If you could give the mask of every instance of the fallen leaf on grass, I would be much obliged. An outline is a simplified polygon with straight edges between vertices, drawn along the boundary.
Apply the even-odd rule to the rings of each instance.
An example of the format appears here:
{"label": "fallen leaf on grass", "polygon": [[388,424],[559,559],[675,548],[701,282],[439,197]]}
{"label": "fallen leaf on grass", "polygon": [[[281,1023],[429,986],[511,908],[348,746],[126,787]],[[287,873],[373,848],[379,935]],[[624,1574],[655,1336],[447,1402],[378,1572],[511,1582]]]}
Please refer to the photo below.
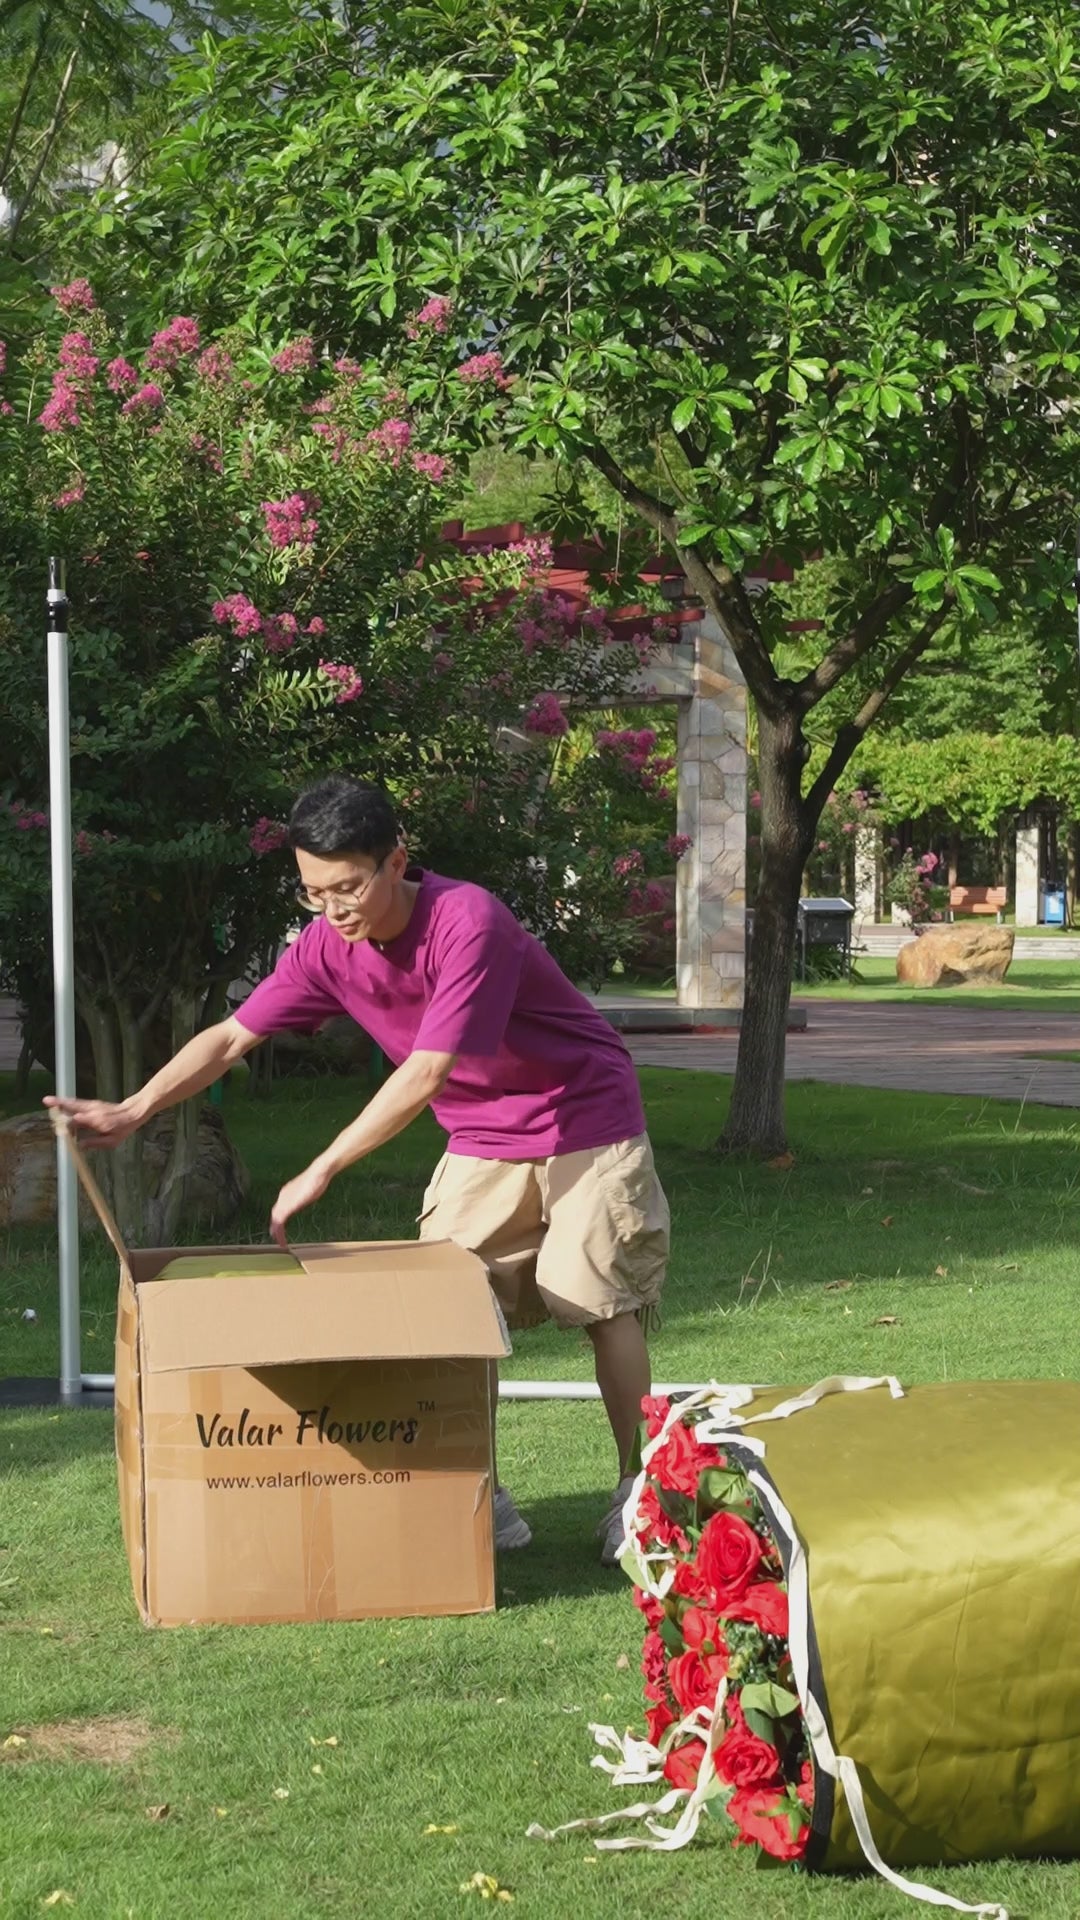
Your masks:
{"label": "fallen leaf on grass", "polygon": [[171,1808],[167,1802],[159,1805],[146,1806],[145,1812],[148,1819],[154,1822],[163,1822],[170,1816]]}
{"label": "fallen leaf on grass", "polygon": [[313,1776],[322,1776],[324,1771],[322,1765],[318,1763],[311,1766],[311,1772]]}
{"label": "fallen leaf on grass", "polygon": [[43,1907],[51,1908],[63,1905],[72,1907],[75,1903],[73,1896],[64,1889],[56,1889],[42,1900]]}
{"label": "fallen leaf on grass", "polygon": [[229,1810],[223,1806],[216,1806],[213,1810],[215,1814],[218,1818],[226,1818]]}
{"label": "fallen leaf on grass", "polygon": [[885,1229],[893,1226],[894,1216],[887,1216],[882,1219],[880,1223]]}
{"label": "fallen leaf on grass", "polygon": [[445,1836],[457,1834],[460,1828],[455,1824],[438,1825],[430,1823],[423,1831],[424,1836]]}
{"label": "fallen leaf on grass", "polygon": [[4,1740],[3,1745],[4,1749],[17,1749],[25,1747],[27,1743],[26,1737],[13,1733]]}
{"label": "fallen leaf on grass", "polygon": [[501,1886],[494,1876],[477,1871],[469,1880],[461,1884],[459,1891],[464,1894],[477,1892],[484,1900],[495,1900],[506,1903],[510,1902],[515,1898],[509,1890]]}
{"label": "fallen leaf on grass", "polygon": [[273,1798],[280,1800],[286,1800],[289,1796],[289,1790],[283,1787],[279,1787],[273,1790]]}
{"label": "fallen leaf on grass", "polygon": [[615,1661],[616,1670],[623,1671],[628,1670],[631,1664],[629,1656],[625,1653],[621,1653]]}
{"label": "fallen leaf on grass", "polygon": [[945,1266],[939,1265],[934,1269],[935,1277],[941,1277],[943,1278],[948,1276],[948,1270]]}
{"label": "fallen leaf on grass", "polygon": [[862,1197],[872,1197],[875,1190],[873,1187],[866,1187],[861,1190]]}
{"label": "fallen leaf on grass", "polygon": [[309,1736],[309,1742],[314,1747],[319,1747],[336,1748],[339,1744],[338,1736],[331,1736],[323,1740],[316,1739],[314,1736]]}
{"label": "fallen leaf on grass", "polygon": [[825,1283],[823,1291],[827,1292],[844,1292],[852,1289],[854,1282],[849,1279],[843,1279]]}
{"label": "fallen leaf on grass", "polygon": [[901,1324],[900,1317],[893,1315],[885,1315],[874,1320],[871,1324],[875,1326],[895,1326]]}
{"label": "fallen leaf on grass", "polygon": [[771,1169],[783,1171],[789,1170],[796,1164],[796,1157],[794,1153],[787,1151],[769,1160],[767,1164]]}
{"label": "fallen leaf on grass", "polygon": [[999,1267],[998,1271],[1007,1272],[1015,1272],[1019,1271],[1019,1267],[1018,1263],[1009,1263]]}

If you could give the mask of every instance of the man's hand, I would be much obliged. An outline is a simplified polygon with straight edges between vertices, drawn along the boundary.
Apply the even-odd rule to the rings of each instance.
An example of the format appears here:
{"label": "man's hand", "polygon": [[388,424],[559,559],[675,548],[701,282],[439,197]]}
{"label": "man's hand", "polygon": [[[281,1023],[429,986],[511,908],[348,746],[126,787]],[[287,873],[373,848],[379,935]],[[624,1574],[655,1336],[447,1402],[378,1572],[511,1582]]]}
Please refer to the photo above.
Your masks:
{"label": "man's hand", "polygon": [[46,1096],[44,1100],[46,1107],[59,1111],[66,1116],[78,1141],[89,1146],[115,1148],[137,1130],[140,1121],[132,1115],[127,1102],[113,1103],[96,1100]]}
{"label": "man's hand", "polygon": [[287,1250],[286,1225],[290,1218],[322,1197],[331,1182],[331,1173],[316,1162],[281,1189],[271,1212],[270,1229],[273,1239],[283,1250]]}

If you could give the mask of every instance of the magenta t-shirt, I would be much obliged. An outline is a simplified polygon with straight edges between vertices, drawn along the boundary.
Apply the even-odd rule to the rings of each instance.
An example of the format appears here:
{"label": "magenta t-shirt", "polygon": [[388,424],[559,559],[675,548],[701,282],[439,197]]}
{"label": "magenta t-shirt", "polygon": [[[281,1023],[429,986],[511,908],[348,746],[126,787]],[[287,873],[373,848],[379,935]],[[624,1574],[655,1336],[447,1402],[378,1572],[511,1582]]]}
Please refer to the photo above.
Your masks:
{"label": "magenta t-shirt", "polygon": [[483,888],[424,871],[408,928],[390,943],[346,942],[324,918],[310,923],[236,1015],[246,1030],[264,1037],[283,1028],[311,1032],[342,1011],[358,1021],[396,1066],[416,1049],[456,1054],[456,1064],[432,1111],[450,1136],[451,1153],[495,1159],[524,1160],[615,1144],[645,1130],[637,1073],[619,1036],[503,904]]}

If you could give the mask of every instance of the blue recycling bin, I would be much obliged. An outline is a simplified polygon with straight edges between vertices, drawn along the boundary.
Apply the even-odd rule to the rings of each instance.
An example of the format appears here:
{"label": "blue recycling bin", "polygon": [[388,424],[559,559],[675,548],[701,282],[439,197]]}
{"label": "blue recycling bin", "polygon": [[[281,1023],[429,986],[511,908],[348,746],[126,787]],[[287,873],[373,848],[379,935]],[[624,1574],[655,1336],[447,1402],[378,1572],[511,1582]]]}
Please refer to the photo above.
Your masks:
{"label": "blue recycling bin", "polygon": [[1046,889],[1043,894],[1042,923],[1049,926],[1064,926],[1066,917],[1065,906],[1065,893],[1063,889]]}

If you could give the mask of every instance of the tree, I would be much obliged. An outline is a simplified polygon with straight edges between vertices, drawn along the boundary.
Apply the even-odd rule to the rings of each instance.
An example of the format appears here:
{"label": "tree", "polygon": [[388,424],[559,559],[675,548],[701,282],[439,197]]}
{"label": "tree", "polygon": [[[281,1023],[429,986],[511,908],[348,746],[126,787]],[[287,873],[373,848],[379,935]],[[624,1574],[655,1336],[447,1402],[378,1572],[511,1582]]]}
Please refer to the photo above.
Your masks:
{"label": "tree", "polygon": [[[129,209],[116,271],[146,285],[183,243],[182,280],[226,315],[255,311],[317,322],[338,340],[378,349],[425,293],[453,296],[457,344],[501,356],[515,378],[507,442],[559,454],[566,474],[599,473],[635,522],[677,555],[691,588],[729,633],[757,709],[763,804],[760,895],[727,1146],[772,1150],[782,1145],[785,1026],[798,886],[823,804],[890,696],[942,635],[1035,605],[1058,620],[1076,472],[1074,414],[1080,376],[1077,93],[1071,28],[1054,0],[1012,16],[992,0],[884,0],[865,20],[823,0],[679,10],[648,0],[524,0],[508,13],[470,0],[387,9],[352,4],[339,28],[328,18],[212,48],[187,80],[192,113],[154,164]],[[755,564],[766,554],[841,559],[817,656],[792,675],[777,665],[785,634],[781,602],[745,591]],[[808,776],[812,715],[829,699],[835,715],[823,764]]]}
{"label": "tree", "polygon": [[[71,682],[78,1010],[90,1042],[99,1096],[121,1099],[199,1027],[223,1017],[228,986],[277,944],[296,912],[281,819],[297,783],[336,764],[384,782],[399,796],[418,856],[495,886],[575,973],[597,977],[634,936],[624,917],[635,875],[615,869],[605,830],[603,778],[556,774],[574,707],[602,708],[640,667],[636,648],[611,643],[602,616],[583,622],[540,581],[546,554],[528,542],[501,555],[459,554],[437,534],[455,474],[452,453],[507,404],[503,387],[487,375],[456,380],[457,429],[443,412],[440,453],[425,443],[421,413],[403,409],[402,383],[420,383],[437,328],[430,318],[416,327],[394,378],[318,354],[309,336],[274,342],[229,335],[206,341],[192,317],[175,317],[140,350],[109,322],[85,277],[58,289],[48,335],[0,371],[0,625],[6,668],[6,723],[0,747],[0,908],[5,962],[25,1000],[48,979],[47,761],[40,633],[45,556],[67,554],[74,621]],[[198,1108],[183,1109],[165,1172],[152,1175],[138,1134],[104,1168],[121,1225],[134,1239],[163,1245],[173,1238],[192,1168]]]}

